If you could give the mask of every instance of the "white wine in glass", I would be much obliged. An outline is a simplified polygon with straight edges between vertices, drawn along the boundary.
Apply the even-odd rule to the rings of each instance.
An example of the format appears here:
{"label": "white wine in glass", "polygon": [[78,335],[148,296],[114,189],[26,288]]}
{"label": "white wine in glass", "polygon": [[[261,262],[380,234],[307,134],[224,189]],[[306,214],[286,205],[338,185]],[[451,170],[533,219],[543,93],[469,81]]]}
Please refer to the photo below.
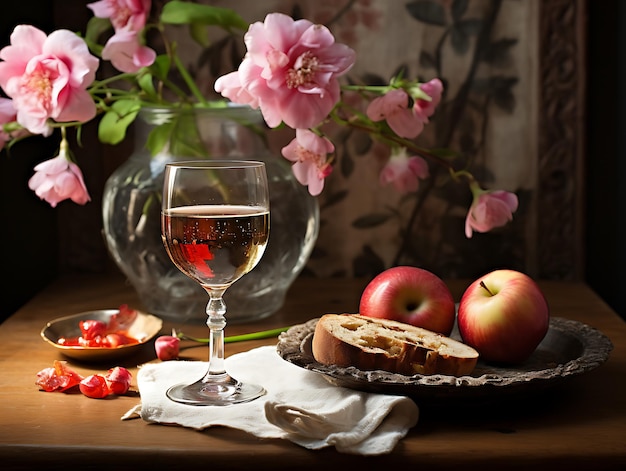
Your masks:
{"label": "white wine in glass", "polygon": [[206,310],[210,335],[208,371],[202,378],[189,384],[174,385],[166,393],[172,401],[196,405],[225,405],[250,401],[265,394],[264,387],[239,381],[228,374],[224,365],[224,329],[226,325],[226,306],[222,298],[227,288],[255,267],[263,255],[269,236],[269,192],[264,162],[254,161],[213,160],[170,163],[166,165],[163,191],[161,232],[165,247],[174,264],[186,275],[197,282],[207,291],[209,298]]}

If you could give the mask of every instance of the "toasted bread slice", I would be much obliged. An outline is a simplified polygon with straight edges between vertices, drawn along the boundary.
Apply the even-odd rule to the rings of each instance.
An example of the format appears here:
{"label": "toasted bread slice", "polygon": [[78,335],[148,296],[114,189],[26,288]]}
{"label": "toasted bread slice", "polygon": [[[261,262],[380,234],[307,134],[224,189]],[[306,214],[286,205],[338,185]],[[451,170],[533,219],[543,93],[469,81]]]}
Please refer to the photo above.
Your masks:
{"label": "toasted bread slice", "polygon": [[312,350],[315,360],[325,365],[335,365],[345,367],[353,366],[361,370],[382,370],[406,375],[423,374],[442,374],[459,376],[470,374],[476,366],[479,355],[475,349],[459,341],[428,330],[392,320],[368,317],[357,314],[326,314],[321,317],[317,323],[312,342]]}

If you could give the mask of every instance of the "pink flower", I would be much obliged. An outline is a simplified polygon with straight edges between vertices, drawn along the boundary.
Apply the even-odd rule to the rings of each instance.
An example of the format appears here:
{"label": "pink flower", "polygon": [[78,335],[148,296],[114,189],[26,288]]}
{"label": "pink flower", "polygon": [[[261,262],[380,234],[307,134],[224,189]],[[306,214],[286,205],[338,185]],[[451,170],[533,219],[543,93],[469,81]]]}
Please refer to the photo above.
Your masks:
{"label": "pink flower", "polygon": [[135,73],[143,67],[147,67],[154,63],[156,56],[156,52],[152,49],[140,44],[137,32],[133,31],[123,31],[115,34],[108,40],[102,51],[102,58],[110,61],[115,68],[123,72],[130,73]]}
{"label": "pink flower", "polygon": [[145,26],[151,7],[151,0],[101,0],[96,2],[88,4],[87,7],[91,9],[96,17],[103,18],[108,18],[116,32],[125,31],[141,31]]}
{"label": "pink flower", "polygon": [[427,94],[431,99],[430,101],[418,98],[415,101],[413,108],[415,115],[419,116],[425,124],[429,122],[428,118],[434,114],[435,109],[440,102],[443,91],[443,84],[439,79],[435,78],[428,82],[420,85],[421,91]]}
{"label": "pink flower", "polygon": [[[255,109],[259,108],[259,100],[248,92],[242,85],[240,79],[240,71],[235,71],[220,77],[216,81],[215,86],[215,90],[222,94],[226,98],[237,104],[247,105]],[[248,61],[246,65],[251,64]]]}
{"label": "pink flower", "polygon": [[474,231],[481,232],[487,232],[493,228],[505,225],[508,221],[512,220],[512,213],[516,211],[518,207],[518,199],[516,194],[500,190],[498,191],[491,191],[473,190],[474,194],[473,202],[469,210],[466,218],[465,229],[466,237],[471,238]]}
{"label": "pink flower", "polygon": [[296,138],[282,149],[282,155],[287,159],[295,163],[292,167],[296,179],[303,185],[308,185],[309,193],[314,196],[318,195],[322,192],[324,185],[324,179],[332,173],[332,168],[326,156],[334,151],[334,145],[327,139],[318,135],[307,129],[296,129]]}
{"label": "pink flower", "polygon": [[93,81],[99,63],[98,59],[90,54],[85,41],[72,32],[65,30],[58,30],[47,36],[40,30],[28,25],[18,25],[11,35],[11,45],[4,47],[0,52],[0,85],[13,101],[17,114],[17,122],[34,134],[50,135],[52,128],[46,124],[49,118],[62,122],[76,121],[87,122],[97,114],[95,105],[86,89]]}
{"label": "pink flower", "polygon": [[404,147],[401,151],[393,153],[391,157],[381,172],[379,177],[381,184],[393,184],[397,191],[401,193],[416,192],[419,184],[419,179],[426,179],[429,175],[429,170],[427,162],[422,158],[418,156],[408,156]]}
{"label": "pink flower", "polygon": [[30,189],[34,191],[42,199],[46,201],[53,207],[63,200],[70,199],[76,203],[82,205],[90,201],[90,197],[86,188],[80,168],[75,164],[67,160],[64,154],[61,154],[56,157],[38,164],[34,169],[36,172],[30,179],[28,183]]}
{"label": "pink flower", "polygon": [[324,26],[314,24],[307,20],[294,20],[285,14],[273,13],[266,16],[264,23],[258,22],[251,25],[244,38],[248,51],[236,74],[218,78],[214,89],[231,100],[241,98],[237,103],[258,104],[269,127],[276,127],[282,122],[295,129],[311,128],[321,123],[340,99],[340,89],[338,78],[351,68],[355,60],[355,52],[346,45],[336,43],[332,33]]}
{"label": "pink flower", "polygon": [[109,19],[115,31],[114,35],[107,41],[102,52],[102,58],[110,61],[115,68],[125,73],[134,73],[143,67],[152,65],[156,58],[156,51],[144,45],[140,41],[139,33],[144,29],[151,7],[151,0],[101,0],[87,5],[94,13],[96,17]]}
{"label": "pink flower", "polygon": [[[443,85],[439,79],[434,79],[419,86],[419,91],[412,93],[414,101],[413,107],[409,109],[409,94],[403,89],[393,89],[382,96],[374,99],[369,105],[366,111],[367,116],[374,121],[385,120],[392,130],[399,136],[405,138],[416,138],[423,131],[424,125],[429,122],[429,118],[434,112],[441,99]],[[424,93],[432,99],[430,101],[423,98]]]}
{"label": "pink flower", "polygon": [[[0,97],[0,126],[7,124],[16,120],[16,111],[13,106],[13,103],[11,99],[3,98]],[[1,127],[0,128],[0,150],[2,150],[6,142],[12,139],[12,136]]]}
{"label": "pink flower", "polygon": [[172,336],[159,336],[155,341],[155,350],[158,358],[163,361],[173,360],[179,357],[180,340],[178,337]]}
{"label": "pink flower", "polygon": [[375,98],[369,105],[366,111],[367,115],[371,120],[376,121],[386,120],[391,129],[399,136],[405,138],[415,138],[422,132],[424,125],[423,119],[417,115],[408,107],[409,101],[409,95],[402,89],[395,89],[388,92],[383,96]]}

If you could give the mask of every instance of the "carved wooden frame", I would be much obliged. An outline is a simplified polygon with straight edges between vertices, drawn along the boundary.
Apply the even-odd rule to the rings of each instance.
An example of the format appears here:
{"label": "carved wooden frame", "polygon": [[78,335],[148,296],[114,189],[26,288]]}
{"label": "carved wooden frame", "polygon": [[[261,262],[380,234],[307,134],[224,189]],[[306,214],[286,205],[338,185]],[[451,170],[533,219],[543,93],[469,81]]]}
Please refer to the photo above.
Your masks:
{"label": "carved wooden frame", "polygon": [[534,273],[541,279],[582,279],[584,267],[584,198],[585,106],[586,67],[585,30],[586,0],[552,0],[548,2],[539,2],[539,86],[537,170],[537,218],[534,233],[536,248]]}

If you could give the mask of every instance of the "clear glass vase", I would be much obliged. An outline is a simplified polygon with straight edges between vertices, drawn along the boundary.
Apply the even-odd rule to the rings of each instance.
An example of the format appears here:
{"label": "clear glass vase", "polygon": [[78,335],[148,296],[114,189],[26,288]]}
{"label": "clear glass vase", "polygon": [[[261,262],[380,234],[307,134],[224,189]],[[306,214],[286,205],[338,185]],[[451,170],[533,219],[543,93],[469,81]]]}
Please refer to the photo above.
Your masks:
{"label": "clear glass vase", "polygon": [[[270,236],[267,248],[261,262],[227,291],[225,298],[228,309],[229,322],[245,322],[264,318],[276,312],[283,304],[287,290],[304,267],[313,249],[319,231],[319,209],[317,201],[295,180],[289,164],[282,156],[269,153],[263,139],[261,114],[249,107],[182,110],[143,108],[135,124],[135,152],[110,176],[105,185],[103,199],[103,231],[108,249],[114,261],[136,290],[145,309],[165,319],[184,322],[204,322],[207,296],[203,289],[180,272],[171,262],[164,248],[160,233],[160,205],[165,163],[175,160],[226,158],[261,160],[266,164],[270,188]],[[165,126],[172,137],[162,152],[153,157],[146,147],[147,140],[158,138],[152,131],[156,126]]]}

